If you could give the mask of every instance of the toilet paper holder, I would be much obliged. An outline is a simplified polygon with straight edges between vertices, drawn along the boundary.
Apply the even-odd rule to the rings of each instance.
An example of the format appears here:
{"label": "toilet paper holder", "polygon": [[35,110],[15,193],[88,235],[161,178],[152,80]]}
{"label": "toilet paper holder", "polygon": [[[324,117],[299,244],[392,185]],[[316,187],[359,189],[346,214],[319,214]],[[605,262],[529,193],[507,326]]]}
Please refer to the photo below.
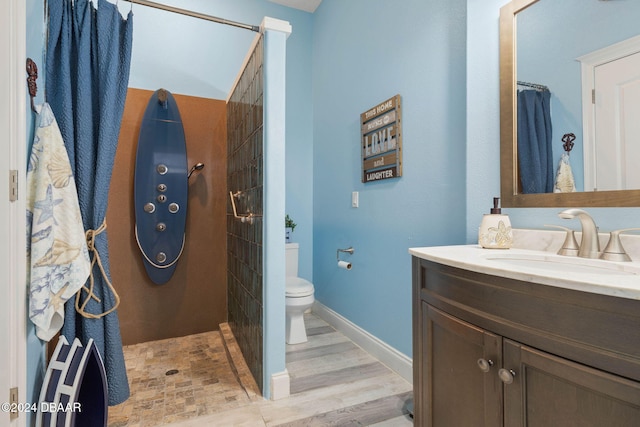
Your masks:
{"label": "toilet paper holder", "polygon": [[337,261],[340,261],[340,259],[339,255],[341,252],[346,253],[348,253],[352,255],[354,252],[354,248],[352,247],[348,247],[350,248],[342,249],[337,249],[337,256],[336,254]]}
{"label": "toilet paper holder", "polygon": [[351,270],[352,266],[353,265],[349,262],[340,260],[340,253],[343,252],[351,254],[355,253],[353,247],[348,247],[350,248],[342,249],[338,249],[336,254],[338,267],[343,269],[350,270]]}

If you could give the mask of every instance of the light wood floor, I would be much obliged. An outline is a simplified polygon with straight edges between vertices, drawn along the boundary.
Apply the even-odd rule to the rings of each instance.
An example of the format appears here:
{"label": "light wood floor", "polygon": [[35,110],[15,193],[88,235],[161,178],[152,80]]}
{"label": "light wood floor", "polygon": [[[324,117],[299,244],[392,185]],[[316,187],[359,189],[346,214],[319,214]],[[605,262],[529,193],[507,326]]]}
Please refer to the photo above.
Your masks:
{"label": "light wood floor", "polygon": [[[125,348],[125,355],[133,396],[124,404],[110,409],[109,427],[129,427],[167,425],[174,427],[229,426],[289,426],[294,427],[323,426],[409,426],[413,424],[405,405],[412,396],[412,386],[312,313],[305,318],[309,342],[287,347],[286,366],[291,378],[291,396],[277,401],[267,401],[254,392],[255,385],[246,380],[246,370],[241,363],[230,364],[228,359],[237,357],[233,350],[225,352],[220,332],[215,332],[153,343],[137,344],[134,349]],[[145,371],[143,359],[151,360],[155,367]],[[196,341],[195,349],[189,349],[188,341]],[[172,369],[178,369],[179,373],[164,375]],[[143,384],[142,389],[137,389],[135,384]]]}

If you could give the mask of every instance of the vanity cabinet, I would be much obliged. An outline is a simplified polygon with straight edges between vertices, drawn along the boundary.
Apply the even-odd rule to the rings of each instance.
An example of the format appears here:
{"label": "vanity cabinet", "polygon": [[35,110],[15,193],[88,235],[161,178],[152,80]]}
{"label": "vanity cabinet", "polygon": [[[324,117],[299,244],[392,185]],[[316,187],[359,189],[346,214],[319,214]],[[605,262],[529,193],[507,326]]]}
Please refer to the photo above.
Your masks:
{"label": "vanity cabinet", "polygon": [[413,313],[414,423],[418,426],[452,427],[477,426],[581,426],[640,426],[640,301],[565,289],[469,271],[413,257]]}

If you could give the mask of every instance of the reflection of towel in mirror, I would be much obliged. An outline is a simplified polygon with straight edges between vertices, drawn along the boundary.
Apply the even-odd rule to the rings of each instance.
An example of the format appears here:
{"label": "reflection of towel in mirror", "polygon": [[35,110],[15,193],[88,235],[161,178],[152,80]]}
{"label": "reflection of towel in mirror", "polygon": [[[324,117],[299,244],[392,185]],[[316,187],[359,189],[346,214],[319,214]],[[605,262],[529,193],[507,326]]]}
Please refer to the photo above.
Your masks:
{"label": "reflection of towel in mirror", "polygon": [[27,211],[28,245],[30,285],[29,317],[36,326],[36,335],[44,341],[48,341],[61,329],[64,319],[64,303],[82,287],[89,276],[90,263],[78,201],[76,188],[67,153],[60,131],[49,105],[44,103],[38,115],[38,119],[27,175]]}
{"label": "reflection of towel in mirror", "polygon": [[574,179],[570,163],[569,162],[569,156],[565,151],[561,156],[558,166],[555,183],[554,190],[555,193],[562,193],[575,192],[576,190]]}

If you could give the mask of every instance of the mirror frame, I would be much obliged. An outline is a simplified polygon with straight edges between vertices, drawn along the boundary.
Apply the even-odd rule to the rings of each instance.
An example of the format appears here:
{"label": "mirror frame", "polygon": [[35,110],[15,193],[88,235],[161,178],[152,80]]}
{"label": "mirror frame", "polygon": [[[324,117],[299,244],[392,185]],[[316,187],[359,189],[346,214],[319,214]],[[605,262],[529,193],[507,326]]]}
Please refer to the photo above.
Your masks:
{"label": "mirror frame", "polygon": [[558,193],[518,194],[519,180],[517,169],[517,124],[516,73],[516,14],[540,0],[514,0],[500,8],[500,146],[500,161],[501,201],[502,207],[508,208],[521,207],[635,207],[640,206],[640,190],[599,191],[593,192]]}

